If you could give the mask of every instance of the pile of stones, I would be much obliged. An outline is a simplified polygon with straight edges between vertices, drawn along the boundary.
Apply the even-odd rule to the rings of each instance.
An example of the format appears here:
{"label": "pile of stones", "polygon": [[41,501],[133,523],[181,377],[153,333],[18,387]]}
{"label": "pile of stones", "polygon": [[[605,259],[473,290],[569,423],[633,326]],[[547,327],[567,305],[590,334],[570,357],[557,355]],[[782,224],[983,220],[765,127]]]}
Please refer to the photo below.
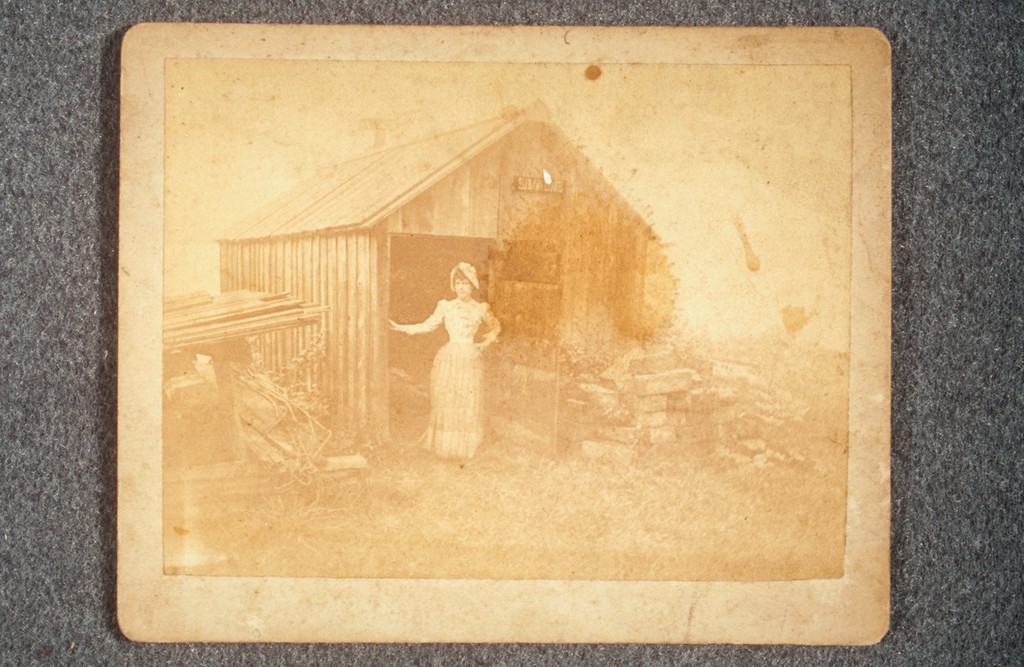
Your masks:
{"label": "pile of stones", "polygon": [[570,437],[584,457],[628,460],[638,451],[651,447],[680,447],[680,436],[687,422],[692,394],[701,382],[697,371],[686,367],[677,352],[672,347],[653,350],[637,350],[622,359],[596,378],[586,378],[575,386],[569,398],[563,423],[569,426]]}

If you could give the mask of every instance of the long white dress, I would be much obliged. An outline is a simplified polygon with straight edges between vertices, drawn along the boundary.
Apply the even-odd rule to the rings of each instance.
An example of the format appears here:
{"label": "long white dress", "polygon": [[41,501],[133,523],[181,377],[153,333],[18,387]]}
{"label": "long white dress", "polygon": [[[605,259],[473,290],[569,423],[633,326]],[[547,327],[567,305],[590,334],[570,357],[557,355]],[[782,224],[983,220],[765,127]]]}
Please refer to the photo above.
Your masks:
{"label": "long white dress", "polygon": [[500,331],[500,325],[487,303],[455,300],[440,300],[433,314],[421,324],[399,326],[400,330],[412,334],[433,331],[443,323],[450,339],[436,354],[431,371],[431,412],[426,431],[421,441],[423,447],[441,457],[467,460],[473,457],[483,439],[484,431],[484,380],[482,354],[475,342],[476,335],[482,324],[487,328],[486,340],[493,342]]}

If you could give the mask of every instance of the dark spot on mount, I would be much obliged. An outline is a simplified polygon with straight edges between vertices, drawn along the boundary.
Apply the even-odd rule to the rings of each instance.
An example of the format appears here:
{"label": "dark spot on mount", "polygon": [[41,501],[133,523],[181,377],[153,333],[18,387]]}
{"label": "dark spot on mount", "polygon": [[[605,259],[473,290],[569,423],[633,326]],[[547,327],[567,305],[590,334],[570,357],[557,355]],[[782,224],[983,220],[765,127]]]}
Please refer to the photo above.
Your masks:
{"label": "dark spot on mount", "polygon": [[593,81],[598,79],[601,75],[602,71],[600,67],[596,65],[591,65],[586,68],[585,73],[585,77],[589,80]]}
{"label": "dark spot on mount", "polygon": [[781,312],[784,326],[786,330],[790,335],[794,335],[800,332],[810,320],[811,316],[805,308],[788,305],[783,307]]}

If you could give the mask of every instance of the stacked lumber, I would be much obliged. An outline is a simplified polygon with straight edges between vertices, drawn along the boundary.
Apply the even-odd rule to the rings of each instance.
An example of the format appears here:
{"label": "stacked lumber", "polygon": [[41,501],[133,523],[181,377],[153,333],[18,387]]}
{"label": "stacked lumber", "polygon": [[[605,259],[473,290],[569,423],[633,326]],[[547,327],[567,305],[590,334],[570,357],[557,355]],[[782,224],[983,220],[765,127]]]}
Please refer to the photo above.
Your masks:
{"label": "stacked lumber", "polygon": [[244,291],[234,291],[216,295],[194,294],[166,299],[164,305],[163,343],[166,349],[201,343],[205,344],[320,323],[322,314],[328,308],[300,301],[286,293],[275,294]]}

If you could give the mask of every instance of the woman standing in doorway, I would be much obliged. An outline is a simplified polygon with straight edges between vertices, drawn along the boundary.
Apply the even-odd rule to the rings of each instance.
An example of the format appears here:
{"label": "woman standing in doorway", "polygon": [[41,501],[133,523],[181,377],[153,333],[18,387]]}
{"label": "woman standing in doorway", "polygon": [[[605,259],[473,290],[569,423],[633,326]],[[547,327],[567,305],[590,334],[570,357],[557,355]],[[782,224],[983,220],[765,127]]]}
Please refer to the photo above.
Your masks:
{"label": "woman standing in doorway", "polygon": [[[451,270],[450,285],[457,298],[439,301],[432,315],[420,324],[402,325],[389,320],[392,329],[411,335],[433,331],[443,323],[450,340],[438,352],[432,365],[430,390],[431,412],[427,429],[421,441],[424,447],[441,457],[468,460],[474,455],[484,437],[484,399],[482,350],[496,341],[500,331],[500,324],[487,303],[477,301],[472,295],[479,287],[477,272],[471,264],[462,262]],[[482,324],[486,326],[486,333],[478,343],[476,336]]]}

